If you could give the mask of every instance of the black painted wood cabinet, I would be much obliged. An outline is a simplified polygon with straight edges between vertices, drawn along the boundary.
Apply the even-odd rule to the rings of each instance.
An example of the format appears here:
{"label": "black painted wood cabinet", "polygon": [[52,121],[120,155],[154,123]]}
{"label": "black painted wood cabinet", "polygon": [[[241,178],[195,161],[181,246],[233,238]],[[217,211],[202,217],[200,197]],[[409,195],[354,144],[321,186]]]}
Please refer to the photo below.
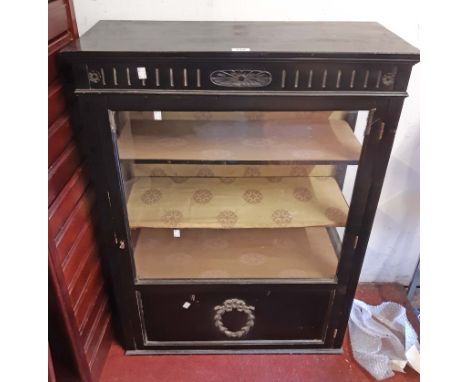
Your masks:
{"label": "black painted wood cabinet", "polygon": [[412,67],[420,59],[418,50],[376,23],[182,22],[102,21],[62,51],[62,58],[71,70],[77,101],[77,123],[83,126],[81,139],[97,192],[101,230],[100,235],[114,296],[115,317],[120,323],[122,344],[128,353],[336,352],[340,349],[373,222]]}

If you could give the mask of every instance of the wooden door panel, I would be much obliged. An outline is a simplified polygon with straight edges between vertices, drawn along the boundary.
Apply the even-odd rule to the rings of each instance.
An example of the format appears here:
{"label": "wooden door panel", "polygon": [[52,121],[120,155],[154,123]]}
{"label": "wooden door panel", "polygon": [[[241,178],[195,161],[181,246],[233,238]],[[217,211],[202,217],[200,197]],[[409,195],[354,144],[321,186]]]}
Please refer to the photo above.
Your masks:
{"label": "wooden door panel", "polygon": [[59,234],[56,238],[55,243],[58,251],[67,255],[72,247],[75,243],[78,235],[83,229],[88,221],[92,220],[90,212],[90,208],[88,196],[86,193],[80,200],[67,220]]}
{"label": "wooden door panel", "polygon": [[48,52],[48,83],[49,85],[55,81],[58,76],[57,53],[70,42],[73,40],[73,35],[69,32],[64,34],[57,37],[56,39],[49,43]]}
{"label": "wooden door panel", "polygon": [[61,114],[65,112],[66,106],[66,102],[64,90],[63,86],[61,82],[56,81],[49,87],[48,98],[48,116],[49,126],[51,126],[58,118]]}
{"label": "wooden door panel", "polygon": [[62,226],[83,194],[88,184],[87,180],[83,174],[83,169],[80,165],[64,187],[59,195],[49,209],[49,229],[51,229],[54,237],[55,237]]}
{"label": "wooden door panel", "polygon": [[65,150],[59,157],[57,161],[50,167],[49,172],[49,205],[58,195],[79,165],[81,161],[78,151],[75,145],[70,144]]}
{"label": "wooden door panel", "polygon": [[91,222],[87,222],[83,229],[79,234],[76,239],[76,243],[71,249],[67,256],[62,256],[60,257],[63,273],[64,278],[67,282],[67,287],[74,276],[78,266],[82,260],[82,258],[90,249],[94,244],[94,238],[92,226]]}
{"label": "wooden door panel", "polygon": [[67,337],[71,344],[72,352],[69,356],[71,366],[66,379],[57,378],[57,380],[72,380],[88,382],[98,381],[112,338],[110,322],[110,312],[102,274],[98,246],[96,241],[93,217],[94,200],[92,187],[89,183],[77,145],[68,110],[72,107],[61,78],[57,55],[60,50],[77,37],[77,30],[71,0],[55,0],[48,2],[48,105],[49,129],[48,133],[49,147],[48,151],[49,185],[48,199],[49,211],[49,274],[55,282],[59,298],[56,303],[61,307],[53,311],[54,316],[63,321],[66,330],[57,337]]}
{"label": "wooden door panel", "polygon": [[49,133],[48,158],[48,162],[49,168],[64,150],[67,145],[71,140],[73,135],[73,132],[68,115],[63,115],[56,120],[49,129]]}
{"label": "wooden door panel", "polygon": [[67,15],[67,6],[61,1],[55,1],[48,3],[48,38],[49,42],[57,37],[62,34],[67,32],[69,28],[68,24]]}

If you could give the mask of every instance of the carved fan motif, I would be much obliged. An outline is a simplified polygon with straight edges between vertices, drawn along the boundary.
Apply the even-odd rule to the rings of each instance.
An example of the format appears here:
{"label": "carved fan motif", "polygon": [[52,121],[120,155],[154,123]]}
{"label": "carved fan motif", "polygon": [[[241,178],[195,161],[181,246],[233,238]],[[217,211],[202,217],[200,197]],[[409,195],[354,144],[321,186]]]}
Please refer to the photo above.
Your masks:
{"label": "carved fan motif", "polygon": [[212,83],[219,86],[230,87],[263,87],[267,86],[271,83],[272,79],[271,73],[266,71],[256,70],[218,70],[210,73],[210,79]]}

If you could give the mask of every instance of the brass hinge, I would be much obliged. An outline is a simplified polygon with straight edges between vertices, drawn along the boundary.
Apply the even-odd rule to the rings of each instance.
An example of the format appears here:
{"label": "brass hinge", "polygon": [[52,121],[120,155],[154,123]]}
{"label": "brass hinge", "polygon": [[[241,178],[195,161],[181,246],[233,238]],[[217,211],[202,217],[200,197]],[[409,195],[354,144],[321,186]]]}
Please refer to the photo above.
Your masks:
{"label": "brass hinge", "polygon": [[378,141],[382,140],[385,130],[385,122],[380,121],[379,119],[373,120],[374,118],[374,114],[376,109],[374,108],[369,111],[369,113],[365,130],[365,136],[369,135],[371,132],[372,126],[378,123],[379,123],[378,130]]}
{"label": "brass hinge", "polygon": [[378,139],[379,141],[382,140],[384,134],[385,128],[385,123],[383,122],[381,122],[379,128],[379,134]]}

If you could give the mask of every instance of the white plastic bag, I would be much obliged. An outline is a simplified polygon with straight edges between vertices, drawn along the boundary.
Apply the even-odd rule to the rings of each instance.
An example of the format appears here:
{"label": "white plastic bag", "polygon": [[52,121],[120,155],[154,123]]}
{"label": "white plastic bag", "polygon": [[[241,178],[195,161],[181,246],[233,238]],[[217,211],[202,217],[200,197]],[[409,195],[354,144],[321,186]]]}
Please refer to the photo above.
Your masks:
{"label": "white plastic bag", "polygon": [[406,311],[404,307],[394,302],[385,302],[375,307],[355,299],[352,307],[349,324],[349,330],[353,355],[357,362],[369,372],[376,380],[382,380],[393,376],[395,371],[402,372],[408,362],[419,374],[419,344],[416,333],[406,316]]}

